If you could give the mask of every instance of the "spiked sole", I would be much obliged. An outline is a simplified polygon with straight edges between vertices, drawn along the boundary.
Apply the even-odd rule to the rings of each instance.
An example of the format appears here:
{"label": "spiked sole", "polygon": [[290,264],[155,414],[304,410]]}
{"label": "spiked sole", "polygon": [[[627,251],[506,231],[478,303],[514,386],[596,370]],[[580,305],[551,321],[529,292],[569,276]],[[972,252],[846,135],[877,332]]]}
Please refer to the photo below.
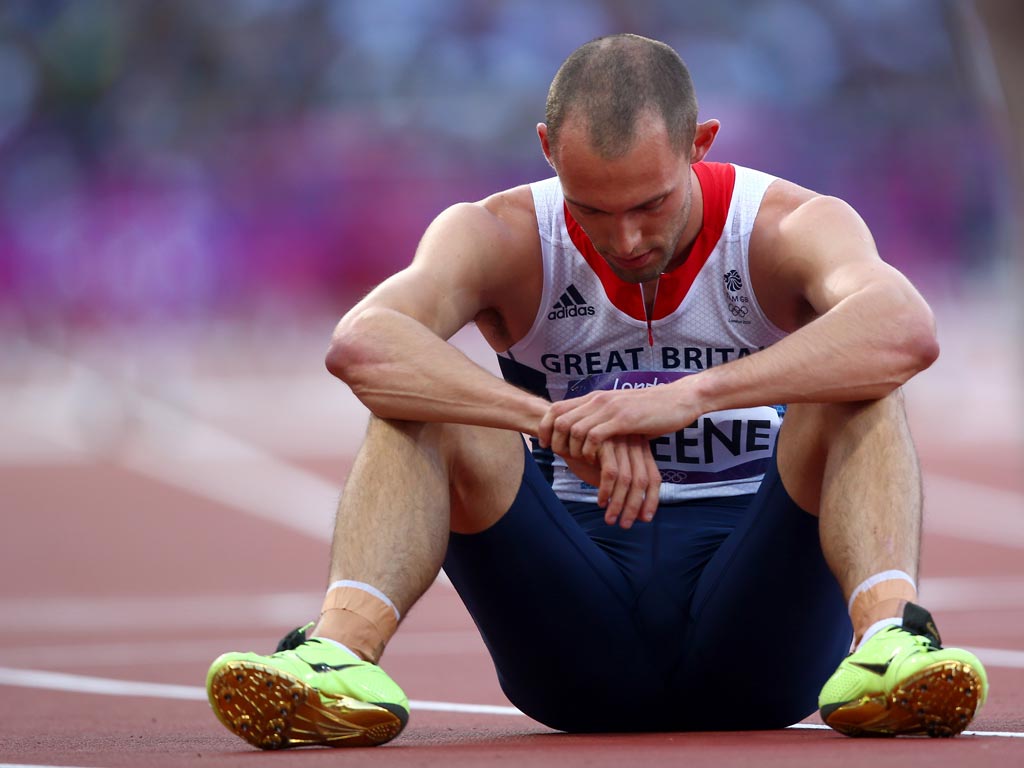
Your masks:
{"label": "spiked sole", "polygon": [[292,676],[270,667],[252,662],[230,662],[216,672],[209,684],[210,703],[219,720],[230,730],[251,744],[262,749],[278,749],[301,746],[320,745],[336,747],[349,746],[372,746],[384,743],[396,737],[404,727],[403,720],[387,708],[348,697],[329,697]]}
{"label": "spiked sole", "polygon": [[981,677],[971,664],[959,661],[946,661],[931,665],[903,681],[890,692],[873,693],[822,711],[824,722],[835,730],[850,736],[871,736],[926,735],[933,737],[952,737],[963,731],[971,721],[980,705]]}

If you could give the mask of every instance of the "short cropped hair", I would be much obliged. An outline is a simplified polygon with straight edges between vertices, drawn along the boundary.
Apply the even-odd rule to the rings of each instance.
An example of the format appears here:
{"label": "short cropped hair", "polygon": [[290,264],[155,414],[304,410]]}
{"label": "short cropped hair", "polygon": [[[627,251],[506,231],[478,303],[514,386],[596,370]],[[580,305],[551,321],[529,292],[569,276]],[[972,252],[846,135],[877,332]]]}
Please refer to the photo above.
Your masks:
{"label": "short cropped hair", "polygon": [[681,152],[692,143],[697,119],[697,101],[689,71],[677,52],[664,43],[632,34],[618,34],[595,39],[575,50],[560,67],[549,88],[546,106],[546,120],[550,150],[556,152],[560,130],[566,118],[571,115],[584,121],[592,148],[602,157],[611,158],[620,157],[631,148],[638,119],[649,109],[662,118],[673,148]]}

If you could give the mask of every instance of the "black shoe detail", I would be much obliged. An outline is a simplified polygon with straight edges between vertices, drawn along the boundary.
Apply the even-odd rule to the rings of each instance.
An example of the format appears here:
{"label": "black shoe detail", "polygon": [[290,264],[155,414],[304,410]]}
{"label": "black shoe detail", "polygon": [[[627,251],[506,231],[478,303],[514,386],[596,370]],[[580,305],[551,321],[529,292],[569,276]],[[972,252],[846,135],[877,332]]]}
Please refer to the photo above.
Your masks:
{"label": "black shoe detail", "polygon": [[891,664],[891,659],[884,664],[876,663],[866,663],[851,661],[850,664],[856,666],[880,676],[884,676]]}
{"label": "black shoe detail", "polygon": [[329,665],[325,663],[319,663],[313,664],[299,657],[302,660],[310,666],[314,671],[322,673],[333,671],[339,671],[360,665],[353,664]]}
{"label": "black shoe detail", "polygon": [[361,662],[351,663],[347,663],[335,665],[330,665],[323,662],[313,663],[305,659],[300,655],[296,653],[297,658],[305,663],[316,672],[323,673],[333,671],[340,671],[352,667],[361,666]]}
{"label": "black shoe detail", "polygon": [[401,730],[407,725],[409,718],[409,712],[403,707],[397,704],[389,702],[370,702],[375,705],[387,710],[397,717],[401,721]]}
{"label": "black shoe detail", "polygon": [[823,721],[827,722],[832,713],[848,703],[844,701],[825,705],[820,708],[820,716]]}
{"label": "black shoe detail", "polygon": [[278,644],[275,653],[284,651],[293,650],[306,642],[306,638],[305,631],[309,625],[296,628],[283,637]]}
{"label": "black shoe detail", "polygon": [[940,636],[931,614],[925,609],[909,601],[905,606],[902,625],[904,629],[927,638],[935,649],[942,649]]}

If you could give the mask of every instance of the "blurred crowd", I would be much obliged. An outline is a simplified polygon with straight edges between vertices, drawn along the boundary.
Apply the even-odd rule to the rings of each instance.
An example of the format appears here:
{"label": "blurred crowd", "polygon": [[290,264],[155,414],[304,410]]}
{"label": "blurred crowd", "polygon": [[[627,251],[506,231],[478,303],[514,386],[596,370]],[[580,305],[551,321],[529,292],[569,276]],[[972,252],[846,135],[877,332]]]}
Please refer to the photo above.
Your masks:
{"label": "blurred crowd", "polygon": [[549,82],[562,59],[579,44],[602,34],[625,30],[660,38],[676,48],[692,68],[703,117],[721,118],[724,128],[711,158],[751,165],[851,201],[871,224],[885,257],[925,284],[948,286],[990,269],[1000,255],[1007,177],[1003,152],[989,107],[993,82],[967,0],[722,0],[712,3],[647,0],[4,0],[0,5],[0,322],[35,328],[56,324],[165,326],[223,316],[282,315],[343,306],[408,260],[426,223],[449,204],[549,175],[534,137]]}

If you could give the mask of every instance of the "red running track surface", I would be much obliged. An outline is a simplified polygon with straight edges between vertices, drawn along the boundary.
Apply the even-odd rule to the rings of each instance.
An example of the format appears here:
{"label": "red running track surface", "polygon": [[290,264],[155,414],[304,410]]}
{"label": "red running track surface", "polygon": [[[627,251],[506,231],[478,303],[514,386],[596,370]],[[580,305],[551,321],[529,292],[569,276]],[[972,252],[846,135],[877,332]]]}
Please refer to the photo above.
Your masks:
{"label": "red running track surface", "polygon": [[[126,380],[98,356],[87,364],[37,352],[23,377],[0,382],[0,393],[12,407],[1,416],[0,475],[4,515],[0,554],[0,763],[88,766],[167,766],[214,764],[395,765],[786,765],[959,765],[1024,765],[1024,532],[1020,518],[1024,500],[1020,445],[1000,444],[967,455],[932,434],[932,413],[913,411],[929,493],[921,598],[932,609],[947,642],[979,649],[992,681],[991,698],[970,731],[1010,734],[966,736],[953,740],[855,740],[814,728],[757,733],[573,736],[556,733],[508,709],[488,657],[457,596],[443,582],[435,585],[407,619],[382,661],[415,703],[410,725],[398,741],[374,750],[305,750],[285,754],[257,752],[221,728],[200,695],[209,660],[225,650],[270,650],[283,633],[316,614],[325,577],[331,514],[365,418],[320,371],[315,353],[300,347],[288,364],[254,371],[224,366],[215,355],[200,357],[177,383]],[[114,695],[116,680],[153,684],[130,695]],[[453,711],[453,704],[478,705],[469,712]]]}

